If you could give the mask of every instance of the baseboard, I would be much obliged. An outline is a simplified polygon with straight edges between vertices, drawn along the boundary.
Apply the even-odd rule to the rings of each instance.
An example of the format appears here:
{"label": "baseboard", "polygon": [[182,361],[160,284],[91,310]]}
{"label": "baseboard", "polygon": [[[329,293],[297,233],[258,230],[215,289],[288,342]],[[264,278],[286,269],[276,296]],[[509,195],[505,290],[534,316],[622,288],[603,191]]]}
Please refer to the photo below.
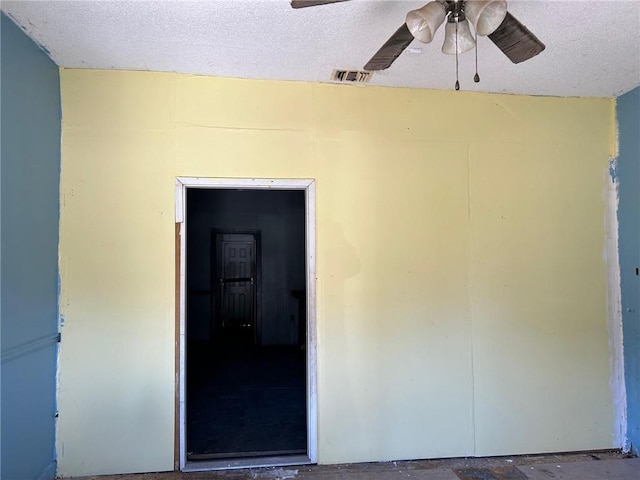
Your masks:
{"label": "baseboard", "polygon": [[46,467],[36,480],[52,480],[55,478],[56,474],[57,466],[57,462],[54,460]]}

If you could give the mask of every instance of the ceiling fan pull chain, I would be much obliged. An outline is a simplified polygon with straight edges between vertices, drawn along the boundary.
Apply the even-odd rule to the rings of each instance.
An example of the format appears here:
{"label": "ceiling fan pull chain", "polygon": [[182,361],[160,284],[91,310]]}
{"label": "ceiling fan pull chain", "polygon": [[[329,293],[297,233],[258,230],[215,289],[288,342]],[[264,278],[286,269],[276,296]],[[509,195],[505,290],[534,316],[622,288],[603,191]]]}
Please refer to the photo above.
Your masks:
{"label": "ceiling fan pull chain", "polygon": [[455,25],[455,49],[456,71],[456,77],[455,90],[457,91],[460,89],[459,78],[458,52],[458,23],[456,20]]}
{"label": "ceiling fan pull chain", "polygon": [[479,83],[480,82],[480,78],[478,72],[478,45],[477,40],[478,42],[478,36],[477,31],[476,29],[475,36],[475,74],[473,79],[475,83]]}

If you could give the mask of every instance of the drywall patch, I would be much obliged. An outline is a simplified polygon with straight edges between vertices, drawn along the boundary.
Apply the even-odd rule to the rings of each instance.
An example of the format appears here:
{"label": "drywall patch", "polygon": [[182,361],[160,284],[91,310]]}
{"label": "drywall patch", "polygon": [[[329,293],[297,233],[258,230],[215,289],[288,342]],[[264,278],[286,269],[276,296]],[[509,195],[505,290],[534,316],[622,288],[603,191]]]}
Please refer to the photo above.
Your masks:
{"label": "drywall patch", "polygon": [[609,359],[611,376],[610,383],[614,413],[613,448],[629,449],[626,432],[627,428],[626,393],[624,371],[621,289],[620,268],[618,252],[618,223],[617,214],[619,198],[618,193],[617,170],[617,158],[611,157],[609,161],[609,165],[605,191],[603,195],[605,203],[605,214],[604,223],[606,236],[603,257],[607,267],[607,321],[610,355]]}
{"label": "drywall patch", "polygon": [[[611,182],[612,183],[617,185],[617,179],[618,171],[617,167],[618,161],[617,163],[617,158],[610,158],[609,161],[609,175]],[[617,195],[617,186],[616,188],[616,197]],[[616,211],[617,209],[617,200],[616,202]]]}

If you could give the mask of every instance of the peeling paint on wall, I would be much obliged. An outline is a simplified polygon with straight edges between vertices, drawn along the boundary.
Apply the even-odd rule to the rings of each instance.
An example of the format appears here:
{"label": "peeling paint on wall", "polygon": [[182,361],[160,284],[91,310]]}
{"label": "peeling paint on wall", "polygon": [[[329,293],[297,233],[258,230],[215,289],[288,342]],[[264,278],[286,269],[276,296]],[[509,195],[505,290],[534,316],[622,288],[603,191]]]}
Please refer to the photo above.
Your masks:
{"label": "peeling paint on wall", "polygon": [[[611,182],[611,183],[616,184],[617,182],[617,158],[610,158],[609,161],[609,175]],[[617,195],[617,188],[616,190],[616,197]],[[617,207],[616,205],[616,209],[617,211]]]}
{"label": "peeling paint on wall", "polygon": [[618,222],[617,215],[619,199],[618,194],[617,169],[617,158],[613,157],[609,159],[608,178],[603,196],[606,205],[604,222],[606,239],[603,257],[608,268],[607,289],[607,320],[610,356],[609,360],[611,373],[610,380],[614,413],[614,420],[613,447],[628,450],[627,437],[626,389],[625,385],[622,334],[622,319],[620,269],[618,250]]}

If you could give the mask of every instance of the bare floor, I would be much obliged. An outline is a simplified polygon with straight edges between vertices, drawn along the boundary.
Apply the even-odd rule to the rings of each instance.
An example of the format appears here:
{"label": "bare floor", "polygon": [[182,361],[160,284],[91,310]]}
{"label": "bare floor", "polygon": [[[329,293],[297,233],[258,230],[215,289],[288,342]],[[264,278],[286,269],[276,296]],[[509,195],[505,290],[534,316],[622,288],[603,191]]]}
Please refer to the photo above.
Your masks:
{"label": "bare floor", "polygon": [[599,451],[594,452],[542,455],[531,455],[507,457],[446,459],[440,460],[421,460],[356,464],[285,467],[186,473],[174,472],[92,477],[83,477],[83,480],[246,480],[250,479],[335,480],[376,480],[399,479],[428,480],[625,480],[640,480],[640,458],[629,458],[618,451]]}
{"label": "bare floor", "polygon": [[251,452],[251,456],[268,452],[270,456],[280,455],[284,452],[306,453],[306,397],[305,364],[306,354],[296,346],[264,347],[239,343],[226,339],[215,345],[203,342],[197,345],[193,342],[189,344],[189,354],[187,424],[187,453],[189,460],[212,458],[236,457]]}

